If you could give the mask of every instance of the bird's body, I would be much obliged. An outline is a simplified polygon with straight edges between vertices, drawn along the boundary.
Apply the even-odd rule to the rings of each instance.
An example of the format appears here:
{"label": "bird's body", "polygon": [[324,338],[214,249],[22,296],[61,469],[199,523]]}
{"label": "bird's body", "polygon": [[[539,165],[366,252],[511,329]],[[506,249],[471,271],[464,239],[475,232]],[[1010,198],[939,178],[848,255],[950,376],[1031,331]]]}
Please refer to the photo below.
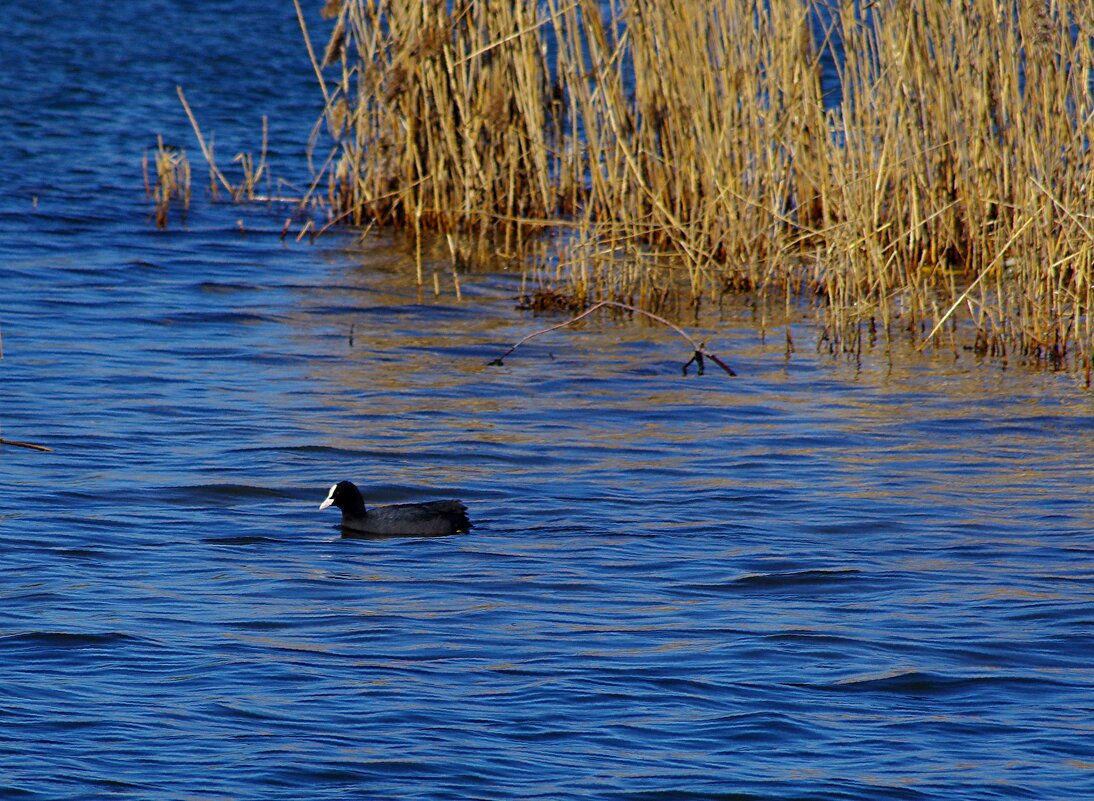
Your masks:
{"label": "bird's body", "polygon": [[327,498],[320,506],[321,511],[333,505],[342,511],[341,526],[348,532],[378,536],[410,535],[425,536],[449,535],[468,531],[471,527],[464,504],[456,500],[445,500],[423,503],[415,503],[380,506],[367,509],[357,487],[349,481],[343,481],[332,486]]}

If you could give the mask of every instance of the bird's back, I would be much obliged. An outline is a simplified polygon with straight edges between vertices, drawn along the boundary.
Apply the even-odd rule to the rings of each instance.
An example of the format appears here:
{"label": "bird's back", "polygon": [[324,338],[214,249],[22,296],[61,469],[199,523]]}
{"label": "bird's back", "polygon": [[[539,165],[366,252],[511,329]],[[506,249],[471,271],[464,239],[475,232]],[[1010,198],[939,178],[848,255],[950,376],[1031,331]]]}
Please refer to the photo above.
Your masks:
{"label": "bird's back", "polygon": [[343,520],[343,526],[363,533],[381,535],[443,535],[467,532],[471,527],[464,504],[456,500],[445,500],[425,503],[401,504],[369,508],[363,517]]}

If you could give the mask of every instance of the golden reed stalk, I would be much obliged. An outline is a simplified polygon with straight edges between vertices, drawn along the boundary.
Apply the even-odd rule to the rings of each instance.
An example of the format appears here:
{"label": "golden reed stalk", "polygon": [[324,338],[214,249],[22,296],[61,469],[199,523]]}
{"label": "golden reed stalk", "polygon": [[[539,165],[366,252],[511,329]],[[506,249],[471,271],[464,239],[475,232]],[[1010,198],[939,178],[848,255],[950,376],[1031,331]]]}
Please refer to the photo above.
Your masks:
{"label": "golden reed stalk", "polygon": [[[579,306],[610,299],[654,309],[747,291],[772,301],[817,296],[825,309],[825,339],[835,351],[859,348],[864,325],[887,338],[903,331],[921,346],[964,342],[981,354],[1090,371],[1094,345],[1092,320],[1094,68],[1090,4],[1007,0],[703,0],[549,0],[545,2],[329,0],[334,32],[316,68],[327,100],[324,121],[333,146],[324,177],[332,220],[401,224],[414,232],[489,233],[498,251],[538,253],[537,283],[547,296],[571,298]],[[837,64],[838,80],[822,87],[823,64]],[[530,230],[555,231],[549,253]]]}

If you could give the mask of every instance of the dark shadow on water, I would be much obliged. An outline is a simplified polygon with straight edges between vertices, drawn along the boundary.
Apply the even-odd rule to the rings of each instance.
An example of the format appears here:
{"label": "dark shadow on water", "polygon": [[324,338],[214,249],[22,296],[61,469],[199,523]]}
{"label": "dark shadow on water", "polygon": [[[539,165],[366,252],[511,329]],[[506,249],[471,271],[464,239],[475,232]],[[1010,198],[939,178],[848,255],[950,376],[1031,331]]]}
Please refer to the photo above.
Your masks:
{"label": "dark shadow on water", "polygon": [[436,539],[465,536],[467,532],[461,532],[449,534],[423,534],[419,533],[409,534],[373,534],[347,529],[337,526],[341,533],[341,539],[348,540],[399,540],[422,539]]}
{"label": "dark shadow on water", "polygon": [[270,543],[282,543],[286,540],[262,536],[230,536],[228,537],[219,537],[203,538],[202,542],[207,544],[218,545],[250,545]]}

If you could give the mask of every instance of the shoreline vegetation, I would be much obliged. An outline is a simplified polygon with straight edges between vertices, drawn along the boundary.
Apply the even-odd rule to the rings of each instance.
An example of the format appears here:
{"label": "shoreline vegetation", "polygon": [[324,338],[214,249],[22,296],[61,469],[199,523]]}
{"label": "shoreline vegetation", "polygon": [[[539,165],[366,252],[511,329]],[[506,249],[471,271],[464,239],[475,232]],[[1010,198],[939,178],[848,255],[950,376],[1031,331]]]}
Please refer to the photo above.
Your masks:
{"label": "shoreline vegetation", "polygon": [[860,350],[864,339],[889,343],[900,336],[921,348],[968,350],[996,360],[1084,372],[1089,385],[1094,354],[1094,150],[1094,15],[1087,4],[1001,0],[717,0],[546,0],[542,2],[329,0],[323,12],[332,27],[325,48],[313,47],[298,0],[294,1],[326,107],[313,135],[316,180],[302,202],[322,205],[329,224],[397,226],[419,243],[428,235],[446,238],[454,265],[471,261],[473,242],[528,271],[531,307],[580,311],[604,300],[662,313],[693,309],[736,293],[790,311],[804,300],[820,310],[823,343],[834,352]]}

